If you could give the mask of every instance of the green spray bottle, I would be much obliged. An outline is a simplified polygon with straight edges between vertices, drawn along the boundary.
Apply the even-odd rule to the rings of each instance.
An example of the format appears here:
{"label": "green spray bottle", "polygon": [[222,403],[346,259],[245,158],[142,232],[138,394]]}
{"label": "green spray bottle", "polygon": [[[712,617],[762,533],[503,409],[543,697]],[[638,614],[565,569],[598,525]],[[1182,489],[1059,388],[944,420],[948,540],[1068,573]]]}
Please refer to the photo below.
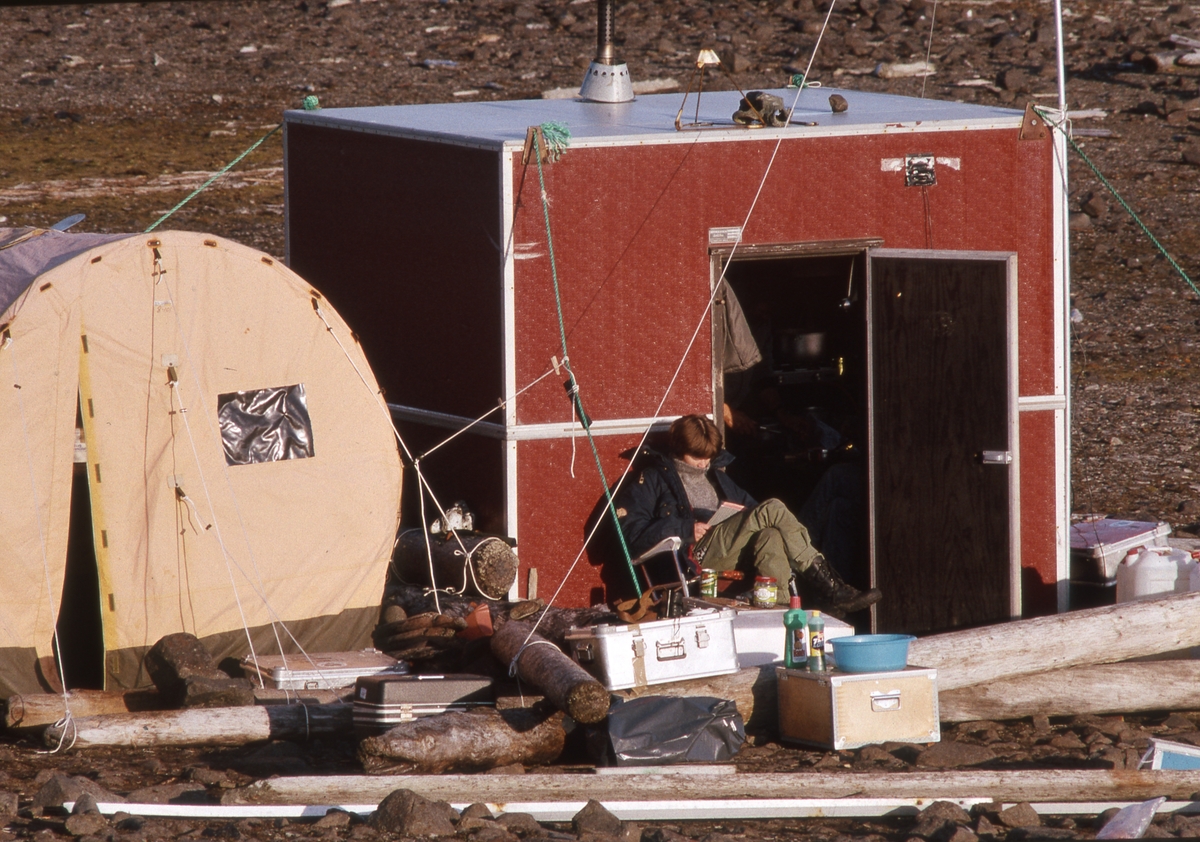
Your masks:
{"label": "green spray bottle", "polygon": [[791,669],[803,668],[806,664],[807,654],[806,638],[807,634],[807,619],[806,612],[801,609],[801,602],[794,573],[789,582],[789,592],[790,596],[789,609],[785,611],[783,620],[786,634],[785,661],[786,668]]}

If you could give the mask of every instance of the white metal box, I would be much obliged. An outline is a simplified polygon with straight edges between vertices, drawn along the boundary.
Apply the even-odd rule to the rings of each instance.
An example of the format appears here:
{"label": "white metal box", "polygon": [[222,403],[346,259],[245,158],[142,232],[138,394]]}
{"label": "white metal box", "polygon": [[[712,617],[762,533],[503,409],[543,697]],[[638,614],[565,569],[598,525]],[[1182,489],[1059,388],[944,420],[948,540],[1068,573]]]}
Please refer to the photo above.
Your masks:
{"label": "white metal box", "polygon": [[921,743],[938,742],[940,735],[936,669],[911,667],[901,671],[853,674],[834,671],[815,673],[778,667],[779,732],[782,740],[842,750],[891,741]]}
{"label": "white metal box", "polygon": [[1171,527],[1167,522],[1146,522],[1107,518],[1090,518],[1072,524],[1070,531],[1070,580],[1082,582],[1104,582],[1112,580],[1116,577],[1118,566],[1129,550],[1138,547],[1167,546]]}
{"label": "white metal box", "polygon": [[714,609],[698,611],[683,617],[628,625],[600,625],[569,630],[566,635],[569,654],[609,690],[623,689],[736,672],[739,668],[733,630],[734,609]]}
{"label": "white metal box", "polygon": [[[783,663],[785,659],[786,633],[783,623],[784,608],[735,608],[736,615],[733,621],[734,638],[739,668],[743,669],[775,663]],[[831,616],[823,615],[825,622],[825,641],[855,634],[853,626]],[[826,657],[830,656],[831,649],[826,645]],[[805,637],[805,657],[807,657],[807,635]]]}
{"label": "white metal box", "polygon": [[252,657],[244,657],[241,663],[244,675],[253,681],[261,680],[264,686],[279,689],[335,689],[352,686],[360,676],[388,671],[400,673],[407,672],[407,668],[395,659],[377,650],[369,648],[357,651],[317,653]]}

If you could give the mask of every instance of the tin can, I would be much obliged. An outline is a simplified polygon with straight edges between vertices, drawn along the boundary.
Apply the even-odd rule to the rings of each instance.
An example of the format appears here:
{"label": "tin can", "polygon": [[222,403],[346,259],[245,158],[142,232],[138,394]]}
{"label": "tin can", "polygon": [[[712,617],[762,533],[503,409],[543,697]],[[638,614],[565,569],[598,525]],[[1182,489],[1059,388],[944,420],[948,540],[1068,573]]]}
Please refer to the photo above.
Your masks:
{"label": "tin can", "polygon": [[753,591],[753,606],[758,607],[775,607],[777,603],[778,589],[777,581],[774,577],[756,576]]}
{"label": "tin can", "polygon": [[717,571],[705,568],[701,570],[700,589],[700,596],[706,598],[715,598],[717,595],[717,584],[718,580]]}

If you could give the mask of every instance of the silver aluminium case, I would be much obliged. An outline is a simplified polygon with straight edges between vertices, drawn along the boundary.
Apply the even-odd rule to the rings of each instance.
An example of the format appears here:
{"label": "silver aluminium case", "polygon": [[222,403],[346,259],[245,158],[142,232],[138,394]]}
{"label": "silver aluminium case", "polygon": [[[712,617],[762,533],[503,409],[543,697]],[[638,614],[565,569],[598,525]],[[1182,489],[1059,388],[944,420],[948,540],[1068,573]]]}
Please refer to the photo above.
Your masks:
{"label": "silver aluminium case", "polygon": [[733,631],[734,609],[713,609],[695,612],[684,617],[627,625],[601,625],[569,630],[566,637],[570,655],[610,690],[625,689],[688,679],[733,673],[739,669]]}

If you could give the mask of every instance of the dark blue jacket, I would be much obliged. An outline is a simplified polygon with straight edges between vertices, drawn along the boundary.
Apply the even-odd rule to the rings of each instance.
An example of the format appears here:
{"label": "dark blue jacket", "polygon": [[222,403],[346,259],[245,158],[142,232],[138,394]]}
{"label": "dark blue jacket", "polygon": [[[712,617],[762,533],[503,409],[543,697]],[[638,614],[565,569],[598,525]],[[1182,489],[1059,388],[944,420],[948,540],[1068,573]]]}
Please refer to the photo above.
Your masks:
{"label": "dark blue jacket", "polygon": [[[693,543],[696,518],[672,458],[644,446],[637,456],[635,465],[616,498],[618,519],[631,557],[637,557],[663,539],[672,536],[680,537],[686,547]],[[720,499],[752,508],[758,503],[728,476],[724,469],[734,458],[723,450],[712,461],[707,475],[716,488]]]}

